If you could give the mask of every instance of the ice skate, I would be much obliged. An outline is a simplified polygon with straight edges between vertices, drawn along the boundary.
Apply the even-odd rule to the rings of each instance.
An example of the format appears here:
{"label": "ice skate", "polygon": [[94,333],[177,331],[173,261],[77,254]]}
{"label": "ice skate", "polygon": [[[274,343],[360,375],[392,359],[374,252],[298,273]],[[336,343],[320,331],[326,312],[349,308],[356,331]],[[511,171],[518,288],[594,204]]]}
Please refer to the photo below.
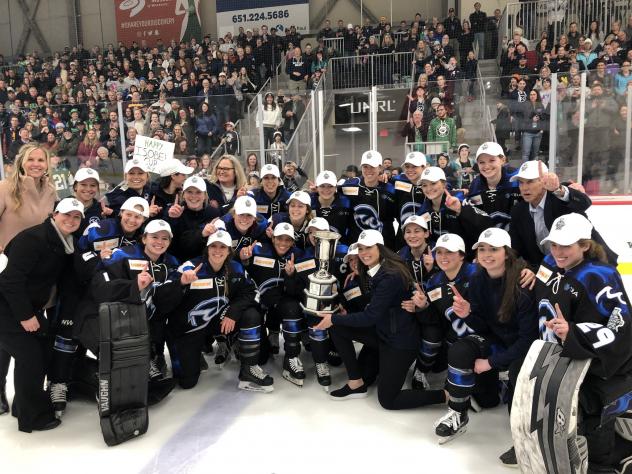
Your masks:
{"label": "ice skate", "polygon": [[439,437],[438,444],[444,444],[455,438],[466,431],[466,426],[469,420],[467,412],[458,412],[452,409],[449,409],[447,414],[438,420],[434,425],[436,435]]}
{"label": "ice skate", "polygon": [[51,402],[52,402],[56,418],[60,420],[63,415],[67,404],[67,394],[68,388],[66,383],[51,383],[49,387],[50,393]]}
{"label": "ice skate", "polygon": [[274,391],[273,382],[273,378],[269,375],[265,373],[259,365],[254,365],[252,366],[242,366],[240,370],[238,388],[243,390],[257,392],[268,393]]}
{"label": "ice skate", "polygon": [[270,346],[270,353],[274,355],[279,354],[280,345],[279,344],[279,332],[274,331],[270,331],[268,338]]}
{"label": "ice skate", "polygon": [[412,381],[411,385],[413,390],[428,390],[430,386],[426,373],[421,372],[416,366],[413,374]]}
{"label": "ice skate", "polygon": [[6,394],[6,389],[4,385],[0,387],[0,415],[4,414],[9,412],[9,406]]}
{"label": "ice skate", "polygon": [[316,363],[316,372],[317,378],[319,385],[323,388],[325,392],[329,392],[329,387],[331,384],[331,379],[329,366],[327,362],[323,363]]}
{"label": "ice skate", "polygon": [[160,370],[155,356],[154,358],[150,359],[149,370],[149,376],[150,382],[153,381],[159,380],[164,378],[164,375]]}
{"label": "ice skate", "polygon": [[297,357],[290,358],[286,356],[284,359],[282,376],[287,380],[292,383],[302,388],[305,378],[305,374],[301,360]]}
{"label": "ice skate", "polygon": [[214,359],[215,364],[217,369],[222,369],[225,364],[230,360],[231,356],[230,348],[228,346],[227,342],[223,341],[218,341],[217,348],[217,352]]}
{"label": "ice skate", "polygon": [[338,367],[342,365],[342,360],[338,353],[338,352],[331,350],[328,353],[328,357],[327,357],[329,365],[331,366]]}

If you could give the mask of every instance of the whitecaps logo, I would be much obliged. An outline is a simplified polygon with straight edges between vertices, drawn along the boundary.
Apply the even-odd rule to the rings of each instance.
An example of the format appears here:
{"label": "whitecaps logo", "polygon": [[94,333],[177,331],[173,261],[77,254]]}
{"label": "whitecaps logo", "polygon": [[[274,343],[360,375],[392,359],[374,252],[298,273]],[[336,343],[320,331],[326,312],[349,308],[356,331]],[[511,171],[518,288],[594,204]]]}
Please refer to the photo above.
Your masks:
{"label": "whitecaps logo", "polygon": [[132,18],[138,14],[145,6],[145,0],[124,0],[119,4],[119,9],[123,11],[130,10],[130,18]]}

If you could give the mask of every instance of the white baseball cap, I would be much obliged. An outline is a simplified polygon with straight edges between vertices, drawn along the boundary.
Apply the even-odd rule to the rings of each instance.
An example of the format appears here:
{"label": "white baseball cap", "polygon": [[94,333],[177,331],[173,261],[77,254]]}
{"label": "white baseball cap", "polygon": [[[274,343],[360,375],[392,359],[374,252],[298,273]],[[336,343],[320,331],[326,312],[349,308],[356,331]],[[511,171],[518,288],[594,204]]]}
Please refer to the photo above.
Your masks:
{"label": "white baseball cap", "polygon": [[478,240],[472,247],[474,250],[478,248],[481,243],[485,243],[492,246],[497,248],[506,246],[511,248],[511,239],[509,233],[503,229],[493,227],[487,229],[481,233]]}
{"label": "white baseball cap", "polygon": [[184,165],[180,160],[176,159],[169,159],[164,162],[160,167],[160,176],[163,177],[171,176],[173,174],[178,173],[188,175],[193,172],[193,168]]}
{"label": "white baseball cap", "polygon": [[221,229],[209,235],[206,246],[210,246],[213,242],[219,242],[227,247],[232,248],[232,239],[229,233]]}
{"label": "white baseball cap", "polygon": [[276,177],[276,178],[280,178],[280,173],[279,169],[276,165],[272,164],[267,164],[262,167],[261,172],[260,174],[262,178],[268,175],[272,175]]}
{"label": "white baseball cap", "polygon": [[[121,211],[126,210],[141,214],[143,217],[148,218],[149,216],[149,206],[148,202],[143,197],[131,197],[126,200],[121,207]],[[139,211],[135,206],[142,206],[142,211]]]}
{"label": "white baseball cap", "polygon": [[360,235],[357,242],[358,245],[362,245],[368,247],[373,246],[377,244],[381,244],[384,245],[384,240],[382,234],[376,230],[371,229],[367,230],[364,230]]}
{"label": "white baseball cap", "polygon": [[591,239],[592,235],[593,225],[587,218],[580,214],[576,213],[571,213],[558,217],[553,223],[549,235],[541,241],[541,245],[548,241],[564,246],[573,244],[582,239]]}
{"label": "white baseball cap", "polygon": [[60,201],[56,206],[55,211],[64,214],[68,214],[73,211],[77,211],[85,218],[84,211],[84,205],[75,198],[69,197],[70,198],[65,198]]}
{"label": "white baseball cap", "polygon": [[294,191],[287,200],[288,207],[290,202],[290,201],[295,199],[304,204],[307,206],[311,206],[311,198],[309,194],[303,191]]}
{"label": "white baseball cap", "polygon": [[411,224],[415,224],[421,227],[426,230],[428,229],[427,223],[426,222],[421,216],[413,215],[406,219],[402,226],[402,230],[404,230],[407,225]]}
{"label": "white baseball cap", "polygon": [[361,159],[361,166],[366,164],[372,167],[380,167],[383,163],[383,159],[381,153],[377,151],[373,150],[368,150],[363,153]]}
{"label": "white baseball cap", "polygon": [[142,170],[144,172],[148,172],[148,168],[147,165],[144,160],[143,160],[136,158],[135,159],[129,160],[126,164],[124,169],[124,173],[128,173],[134,168],[138,168]]}
{"label": "white baseball cap", "polygon": [[295,238],[294,229],[292,225],[288,223],[278,223],[274,229],[273,234],[274,237],[278,237],[284,235],[285,235],[293,239]]}
{"label": "white baseball cap", "polygon": [[146,226],[145,225],[144,234],[152,234],[157,233],[161,231],[166,231],[172,239],[173,235],[170,225],[165,220],[160,219],[150,221]]}
{"label": "white baseball cap", "polygon": [[236,199],[234,206],[235,213],[236,215],[249,214],[256,218],[257,212],[257,208],[255,200],[249,196],[241,196]]}
{"label": "white baseball cap", "polygon": [[346,263],[348,262],[350,256],[354,255],[358,255],[358,244],[356,243],[352,243],[348,248],[348,250],[346,254],[343,258],[343,262]]}
{"label": "white baseball cap", "polygon": [[[528,180],[536,179],[540,177],[540,162],[536,160],[531,160],[523,163],[520,167],[518,173],[514,174],[510,179],[511,183],[521,178]],[[548,172],[548,167],[542,162],[542,172],[544,173]]]}
{"label": "white baseball cap", "polygon": [[318,230],[324,231],[328,231],[331,229],[327,220],[321,217],[316,217],[312,219],[311,219],[308,225],[306,230],[308,230],[313,227],[317,229]]}
{"label": "white baseball cap", "polygon": [[199,190],[199,191],[206,192],[207,190],[206,185],[203,179],[197,176],[192,176],[188,178],[184,181],[183,187],[183,191],[191,187],[193,187]]}
{"label": "white baseball cap", "polygon": [[410,164],[414,166],[427,166],[427,159],[425,155],[420,152],[414,151],[408,153],[405,158],[404,164]]}
{"label": "white baseball cap", "polygon": [[327,184],[335,187],[337,184],[337,176],[331,171],[325,170],[317,175],[316,180],[316,186],[319,186]]}
{"label": "white baseball cap", "polygon": [[88,179],[94,179],[98,182],[101,180],[97,171],[90,168],[79,168],[73,178],[74,182],[80,182],[84,181]]}
{"label": "white baseball cap", "polygon": [[446,181],[446,177],[444,171],[438,167],[433,166],[429,167],[426,167],[423,172],[420,179],[425,180],[432,182],[436,182],[441,180]]}
{"label": "white baseball cap", "polygon": [[503,148],[499,144],[495,142],[485,142],[477,148],[476,158],[483,154],[495,156],[505,155]]}
{"label": "white baseball cap", "polygon": [[441,236],[437,241],[434,248],[432,250],[434,251],[438,248],[443,248],[451,252],[457,252],[459,251],[465,253],[465,244],[463,239],[459,235],[455,234],[448,233]]}

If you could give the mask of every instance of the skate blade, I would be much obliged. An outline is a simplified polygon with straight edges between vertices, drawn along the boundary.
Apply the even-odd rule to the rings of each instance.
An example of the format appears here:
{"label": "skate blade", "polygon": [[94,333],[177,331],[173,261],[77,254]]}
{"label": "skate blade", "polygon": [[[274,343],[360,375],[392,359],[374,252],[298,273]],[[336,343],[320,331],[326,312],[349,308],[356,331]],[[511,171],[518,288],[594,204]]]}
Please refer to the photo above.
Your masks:
{"label": "skate blade", "polygon": [[458,437],[467,431],[467,429],[468,428],[464,427],[454,434],[455,435],[444,437],[439,437],[438,440],[438,444],[441,445],[445,444],[454,439]]}
{"label": "skate blade", "polygon": [[269,393],[274,391],[273,385],[267,386],[261,386],[251,382],[244,381],[240,381],[237,388],[247,391],[262,393]]}
{"label": "skate blade", "polygon": [[329,386],[321,386],[323,390],[327,393],[329,393]]}
{"label": "skate blade", "polygon": [[282,374],[283,378],[299,387],[302,387],[304,383],[304,379],[298,379],[291,377],[291,375],[286,371],[282,371],[284,372]]}
{"label": "skate blade", "polygon": [[55,410],[54,415],[56,419],[60,419],[61,420],[64,414],[64,410]]}

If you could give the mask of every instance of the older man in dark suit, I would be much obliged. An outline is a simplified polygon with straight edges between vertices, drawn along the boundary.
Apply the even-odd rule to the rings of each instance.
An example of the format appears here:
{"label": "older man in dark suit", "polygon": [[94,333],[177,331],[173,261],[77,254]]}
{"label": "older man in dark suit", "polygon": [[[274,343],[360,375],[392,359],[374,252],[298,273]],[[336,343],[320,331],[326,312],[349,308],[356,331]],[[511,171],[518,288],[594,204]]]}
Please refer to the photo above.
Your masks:
{"label": "older man in dark suit", "polygon": [[[561,184],[556,174],[549,172],[547,167],[540,161],[528,161],[523,163],[518,172],[512,177],[511,181],[519,180],[519,187],[523,201],[515,204],[511,212],[511,219],[510,232],[513,248],[535,269],[549,251],[546,243],[542,246],[541,241],[547,236],[554,220],[558,217],[574,212],[582,214],[591,206],[592,202],[586,194],[572,187]],[[618,256],[607,245],[597,231],[593,229],[593,239],[604,247],[610,263],[616,265]]]}

